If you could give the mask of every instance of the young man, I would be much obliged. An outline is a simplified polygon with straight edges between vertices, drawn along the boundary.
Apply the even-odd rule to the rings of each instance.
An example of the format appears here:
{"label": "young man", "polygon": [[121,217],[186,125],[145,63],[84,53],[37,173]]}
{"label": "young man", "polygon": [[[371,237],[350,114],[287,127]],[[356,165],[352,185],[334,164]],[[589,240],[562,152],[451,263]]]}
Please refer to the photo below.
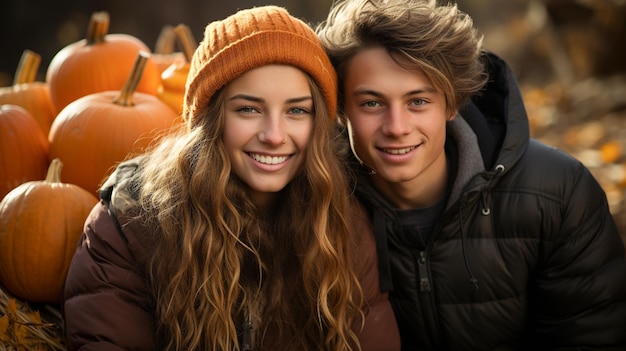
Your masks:
{"label": "young man", "polygon": [[624,248],[603,191],[590,172],[579,162],[562,152],[530,138],[528,121],[515,77],[502,59],[481,49],[482,40],[469,17],[452,5],[438,6],[425,0],[336,0],[327,20],[316,28],[339,74],[340,113],[345,117],[359,175],[356,188],[361,201],[367,206],[377,235],[382,289],[390,293],[405,350],[521,350],[626,349],[626,264]]}

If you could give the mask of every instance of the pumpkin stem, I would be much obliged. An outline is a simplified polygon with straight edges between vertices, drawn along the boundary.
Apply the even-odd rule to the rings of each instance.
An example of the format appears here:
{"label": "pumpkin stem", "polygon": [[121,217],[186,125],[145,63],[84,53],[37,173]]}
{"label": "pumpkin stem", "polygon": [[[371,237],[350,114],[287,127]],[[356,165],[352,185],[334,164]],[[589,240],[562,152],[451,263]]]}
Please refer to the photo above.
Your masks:
{"label": "pumpkin stem", "polygon": [[90,19],[86,40],[87,40],[87,45],[92,45],[100,43],[104,41],[109,29],[110,19],[109,13],[105,11],[98,11],[93,13]]}
{"label": "pumpkin stem", "polygon": [[170,25],[164,25],[157,39],[154,54],[170,54],[174,52],[174,48],[175,44],[176,36],[174,32],[174,27]]}
{"label": "pumpkin stem", "polygon": [[46,179],[45,177],[45,182],[52,183],[57,183],[61,182],[61,170],[63,165],[59,158],[56,158],[52,160],[47,172]]}
{"label": "pumpkin stem", "polygon": [[191,62],[194,52],[198,45],[190,29],[187,25],[181,23],[177,25],[174,29],[174,31],[181,45],[184,54],[187,60],[187,62]]}
{"label": "pumpkin stem", "polygon": [[138,52],[138,56],[131,71],[130,75],[122,89],[117,97],[112,102],[124,106],[133,106],[134,104],[132,100],[133,95],[139,83],[147,62],[150,57],[150,54],[142,50]]}
{"label": "pumpkin stem", "polygon": [[36,78],[37,71],[39,67],[41,60],[41,56],[33,51],[27,49],[23,51],[23,52],[17,68],[13,83],[15,85],[34,82]]}

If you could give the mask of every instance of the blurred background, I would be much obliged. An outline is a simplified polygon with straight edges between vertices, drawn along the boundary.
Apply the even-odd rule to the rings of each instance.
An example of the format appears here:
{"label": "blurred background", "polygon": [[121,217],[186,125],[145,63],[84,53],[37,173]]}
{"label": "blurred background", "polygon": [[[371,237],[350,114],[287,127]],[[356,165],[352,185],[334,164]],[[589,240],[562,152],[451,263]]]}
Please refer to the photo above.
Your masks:
{"label": "blurred background", "polygon": [[[530,119],[533,137],[563,149],[586,164],[592,171],[607,193],[612,211],[626,241],[626,0],[457,0],[458,7],[472,16],[476,25],[485,35],[485,47],[507,60],[520,81]],[[0,8],[0,86],[10,86],[22,53],[26,48],[39,53],[42,58],[37,80],[45,81],[45,70],[55,53],[67,45],[85,37],[90,16],[94,11],[107,11],[110,15],[109,33],[123,33],[136,36],[153,50],[158,36],[163,26],[183,23],[189,26],[197,41],[201,41],[204,27],[210,21],[222,18],[242,8],[267,4],[283,5],[294,15],[314,24],[324,19],[332,0],[238,0],[216,1],[180,0],[89,0],[85,1],[3,0]]]}
{"label": "blurred background", "polygon": [[[486,36],[485,47],[502,55],[512,64],[520,79],[543,83],[556,74],[559,79],[571,81],[598,75],[604,76],[626,71],[626,0],[457,0],[458,7],[473,17],[476,25]],[[240,0],[218,1],[178,0],[89,0],[85,1],[67,0],[4,0],[0,6],[0,28],[1,40],[0,71],[2,75],[0,82],[5,83],[12,78],[23,49],[30,49],[42,55],[41,68],[42,74],[55,53],[66,45],[85,38],[89,18],[93,12],[105,10],[111,15],[109,33],[123,33],[135,35],[153,49],[162,26],[183,23],[190,27],[197,40],[201,40],[204,26],[210,21],[222,18],[242,8],[267,4],[274,4],[288,8],[292,14],[314,24],[324,19],[332,0]]]}

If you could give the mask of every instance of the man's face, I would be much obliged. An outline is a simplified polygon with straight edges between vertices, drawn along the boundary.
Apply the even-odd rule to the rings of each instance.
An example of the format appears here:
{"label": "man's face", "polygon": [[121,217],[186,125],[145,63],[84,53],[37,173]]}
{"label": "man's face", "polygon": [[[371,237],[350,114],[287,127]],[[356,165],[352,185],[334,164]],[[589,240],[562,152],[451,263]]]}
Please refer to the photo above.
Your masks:
{"label": "man's face", "polygon": [[434,87],[421,70],[408,70],[400,65],[382,48],[370,48],[356,54],[348,64],[344,85],[345,111],[353,129],[355,151],[364,163],[376,171],[372,181],[379,187],[409,186],[414,185],[423,187],[434,182],[441,183],[441,177],[445,177],[445,160],[444,145],[446,137],[446,123],[452,116],[447,115],[444,95]]}

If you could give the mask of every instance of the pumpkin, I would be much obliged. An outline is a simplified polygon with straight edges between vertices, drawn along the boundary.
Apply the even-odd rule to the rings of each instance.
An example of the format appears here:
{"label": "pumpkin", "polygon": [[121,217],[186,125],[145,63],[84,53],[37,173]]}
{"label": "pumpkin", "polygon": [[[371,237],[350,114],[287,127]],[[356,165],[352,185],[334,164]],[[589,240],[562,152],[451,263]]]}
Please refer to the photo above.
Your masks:
{"label": "pumpkin", "polygon": [[188,26],[179,23],[174,29],[176,36],[179,40],[185,54],[185,60],[173,63],[161,73],[161,84],[158,90],[157,96],[179,114],[182,112],[183,103],[187,79],[190,67],[190,63],[194,52],[197,47],[195,40]]}
{"label": "pumpkin", "polygon": [[118,162],[123,161],[129,154],[142,152],[159,134],[164,133],[174,125],[181,124],[174,111],[154,95],[136,92],[135,88],[148,57],[148,53],[140,52],[131,75],[122,90],[93,93],[78,99],[66,106],[58,115],[52,125],[49,136],[50,146],[50,158],[59,158],[65,165],[62,181],[78,185],[92,193],[96,193],[101,182]]}
{"label": "pumpkin", "polygon": [[170,25],[164,25],[161,30],[157,39],[154,51],[152,57],[157,66],[159,73],[161,73],[171,65],[178,62],[185,62],[185,57],[183,52],[175,51],[174,50],[176,42],[176,34],[174,31],[174,27]]}
{"label": "pumpkin", "polygon": [[0,87],[0,105],[5,104],[11,104],[21,106],[31,113],[32,117],[38,122],[39,126],[46,136],[56,115],[56,111],[51,98],[48,84],[44,82],[35,81],[37,72],[41,61],[41,55],[30,50],[24,50],[17,68],[12,87]]}
{"label": "pumpkin", "polygon": [[190,66],[188,62],[177,62],[179,63],[174,63],[167,68],[161,75],[162,83],[158,90],[157,97],[165,103],[178,114],[182,113],[186,82]]}
{"label": "pumpkin", "polygon": [[44,135],[31,113],[22,107],[16,105],[6,104],[0,106],[0,200],[10,191],[21,184],[33,180],[41,180],[45,177],[48,164],[48,153],[49,143],[46,135]]}
{"label": "pumpkin", "polygon": [[[150,52],[149,48],[139,38],[126,34],[108,34],[110,20],[107,12],[102,11],[92,13],[86,39],[67,45],[55,54],[50,63],[46,72],[46,80],[49,84],[51,97],[57,113],[73,101],[83,96],[97,92],[113,90],[119,90],[129,75],[139,51]],[[136,91],[156,95],[160,80],[160,74],[155,63],[150,59],[146,63],[142,78],[137,86]]]}
{"label": "pumpkin", "polygon": [[0,279],[0,283],[15,296],[31,302],[42,303],[61,303],[64,283],[75,249],[82,232],[84,223],[93,206],[98,202],[97,198],[83,189],[73,184],[60,183],[61,162],[56,158],[51,163],[45,180],[31,181],[20,185],[7,194],[0,203]]}

